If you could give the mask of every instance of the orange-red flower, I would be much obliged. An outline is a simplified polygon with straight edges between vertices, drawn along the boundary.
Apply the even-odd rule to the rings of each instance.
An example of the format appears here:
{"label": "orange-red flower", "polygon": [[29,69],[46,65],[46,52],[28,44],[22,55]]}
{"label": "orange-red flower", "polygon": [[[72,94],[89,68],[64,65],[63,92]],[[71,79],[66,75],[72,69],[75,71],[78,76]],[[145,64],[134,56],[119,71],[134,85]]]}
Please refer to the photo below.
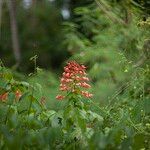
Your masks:
{"label": "orange-red flower", "polygon": [[81,94],[86,97],[89,98],[93,97],[93,94],[90,93],[86,91],[81,91]]}
{"label": "orange-red flower", "polygon": [[64,99],[64,96],[62,95],[58,95],[57,94],[56,99],[60,100]]}
{"label": "orange-red flower", "polygon": [[[80,94],[85,97],[88,98],[92,97],[92,94],[91,94],[86,91],[85,92],[87,93],[81,92],[83,88],[90,88],[91,86],[87,83],[89,80],[85,71],[86,71],[86,67],[83,65],[81,65],[74,61],[70,61],[70,63],[69,61],[65,67],[64,66],[64,71],[62,75],[62,77],[60,81],[61,82],[60,87],[60,91],[67,92],[76,93]],[[56,98],[60,100],[61,100],[66,96],[61,95],[57,95]]]}
{"label": "orange-red flower", "polygon": [[5,93],[0,95],[0,100],[4,102],[7,100],[8,96],[8,92]]}
{"label": "orange-red flower", "polygon": [[15,95],[17,100],[19,100],[22,95],[22,94],[20,90],[16,90]]}

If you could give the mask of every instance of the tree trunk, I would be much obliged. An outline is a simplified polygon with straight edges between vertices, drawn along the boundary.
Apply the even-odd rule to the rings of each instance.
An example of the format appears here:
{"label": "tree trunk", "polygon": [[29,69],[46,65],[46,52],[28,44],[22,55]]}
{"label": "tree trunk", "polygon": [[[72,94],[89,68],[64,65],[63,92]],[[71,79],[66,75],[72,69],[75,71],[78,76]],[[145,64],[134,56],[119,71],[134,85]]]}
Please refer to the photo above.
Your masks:
{"label": "tree trunk", "polygon": [[16,0],[7,0],[9,10],[10,20],[11,31],[12,39],[12,43],[13,51],[16,62],[16,66],[17,68],[20,63],[21,61],[21,56],[19,43],[18,34],[18,30],[16,18]]}
{"label": "tree trunk", "polygon": [[1,29],[2,17],[2,2],[4,1],[0,0],[0,37],[1,35]]}
{"label": "tree trunk", "polygon": [[37,1],[36,0],[32,0],[32,4],[31,7],[32,11],[30,12],[32,12],[31,25],[31,26],[33,30],[34,31],[36,24],[36,20],[35,11],[37,3]]}

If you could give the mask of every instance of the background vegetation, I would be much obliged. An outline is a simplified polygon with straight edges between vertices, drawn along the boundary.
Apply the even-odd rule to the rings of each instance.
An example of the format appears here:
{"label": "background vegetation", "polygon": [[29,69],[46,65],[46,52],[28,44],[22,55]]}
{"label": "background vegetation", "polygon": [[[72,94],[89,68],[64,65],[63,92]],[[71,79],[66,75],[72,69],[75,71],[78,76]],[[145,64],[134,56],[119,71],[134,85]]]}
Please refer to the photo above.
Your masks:
{"label": "background vegetation", "polygon": [[[0,56],[1,60],[0,77],[0,94],[9,93],[8,103],[2,101],[0,104],[0,116],[1,120],[0,131],[0,140],[1,138],[0,148],[6,148],[10,149],[14,148],[23,149],[34,148],[41,149],[43,148],[48,149],[52,148],[59,149],[88,149],[150,149],[150,113],[149,109],[150,103],[150,70],[149,66],[150,52],[150,5],[149,0],[81,0],[79,1],[71,0],[0,0]],[[94,96],[91,100],[83,100],[85,106],[89,106],[93,116],[92,120],[95,124],[90,131],[80,122],[79,129],[82,129],[82,137],[78,129],[70,133],[71,124],[64,128],[59,126],[58,118],[66,119],[71,113],[73,118],[75,114],[69,111],[67,117],[61,116],[60,110],[65,110],[65,100],[60,102],[54,99],[58,92],[59,82],[63,68],[68,60],[74,60],[87,66],[87,72],[90,78],[92,87],[91,90]],[[18,88],[23,94],[19,103],[14,103],[15,92]],[[78,121],[90,117],[81,112],[81,117]],[[64,134],[66,132],[72,135],[69,140]],[[38,102],[44,98],[45,104],[44,106]],[[32,107],[28,108],[30,101],[34,101]],[[84,109],[88,115],[89,108]],[[25,109],[28,112],[22,113]],[[22,130],[22,126],[27,133]]]}

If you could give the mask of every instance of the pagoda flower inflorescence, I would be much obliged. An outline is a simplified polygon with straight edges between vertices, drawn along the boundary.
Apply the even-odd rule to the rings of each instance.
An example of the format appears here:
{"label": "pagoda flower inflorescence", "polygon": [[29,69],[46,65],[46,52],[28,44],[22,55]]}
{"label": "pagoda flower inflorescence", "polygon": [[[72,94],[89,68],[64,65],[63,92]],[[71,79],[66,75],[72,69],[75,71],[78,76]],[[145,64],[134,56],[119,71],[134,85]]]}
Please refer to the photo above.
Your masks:
{"label": "pagoda flower inflorescence", "polygon": [[[91,87],[87,82],[89,81],[89,77],[88,79],[86,72],[84,71],[86,71],[86,67],[83,65],[81,65],[74,61],[70,61],[70,63],[69,61],[65,67],[64,66],[64,71],[62,75],[62,77],[60,81],[61,82],[60,85],[60,92],[61,90],[63,94],[64,92],[71,93],[75,93],[83,96],[87,98],[90,98],[94,95],[83,89],[87,89]],[[63,95],[58,95],[57,94],[56,99],[61,100],[65,98],[65,97],[64,93]]]}

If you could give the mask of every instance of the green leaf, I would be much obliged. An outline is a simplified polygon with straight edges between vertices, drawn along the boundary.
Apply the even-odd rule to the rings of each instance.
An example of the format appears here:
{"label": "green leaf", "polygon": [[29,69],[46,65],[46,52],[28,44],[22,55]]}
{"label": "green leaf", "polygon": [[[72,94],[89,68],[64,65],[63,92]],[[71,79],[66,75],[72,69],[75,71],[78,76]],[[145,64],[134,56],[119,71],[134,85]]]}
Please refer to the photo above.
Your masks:
{"label": "green leaf", "polygon": [[101,123],[102,123],[104,119],[103,118],[102,116],[98,115],[98,114],[93,112],[89,110],[88,112],[90,121],[94,121],[92,122],[97,121]]}
{"label": "green leaf", "polygon": [[12,92],[11,91],[8,95],[8,102],[7,100],[8,104],[10,104],[11,106],[11,103],[12,105],[15,99],[15,94]]}

